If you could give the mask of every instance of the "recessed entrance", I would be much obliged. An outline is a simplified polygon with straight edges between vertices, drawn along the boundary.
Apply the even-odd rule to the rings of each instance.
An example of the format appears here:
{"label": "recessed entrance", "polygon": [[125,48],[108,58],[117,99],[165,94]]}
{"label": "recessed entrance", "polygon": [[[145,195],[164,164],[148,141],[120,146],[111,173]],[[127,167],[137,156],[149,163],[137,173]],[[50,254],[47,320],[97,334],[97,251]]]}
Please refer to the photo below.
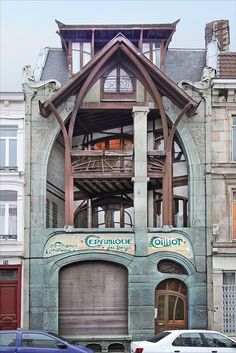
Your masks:
{"label": "recessed entrance", "polygon": [[182,282],[178,280],[174,279],[170,279],[162,282],[157,286],[155,295],[156,303],[155,305],[157,314],[156,316],[155,329],[156,333],[166,330],[175,329],[183,329],[187,328],[187,289],[186,285]]}
{"label": "recessed entrance", "polygon": [[87,262],[76,263],[62,268],[60,272],[59,299],[59,332],[63,335],[86,335],[90,336],[101,335],[116,335],[127,334],[128,330],[128,273],[126,268],[118,264],[102,261],[85,261]]}

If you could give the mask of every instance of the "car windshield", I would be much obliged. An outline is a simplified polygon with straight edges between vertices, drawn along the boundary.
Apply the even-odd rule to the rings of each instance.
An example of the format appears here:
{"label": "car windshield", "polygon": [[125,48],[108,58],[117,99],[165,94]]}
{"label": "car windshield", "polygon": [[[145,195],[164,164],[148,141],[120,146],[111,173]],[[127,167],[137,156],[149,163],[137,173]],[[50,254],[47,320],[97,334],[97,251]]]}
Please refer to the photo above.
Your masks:
{"label": "car windshield", "polygon": [[146,341],[150,342],[155,343],[159,341],[171,333],[167,331],[165,331],[160,333],[159,333]]}

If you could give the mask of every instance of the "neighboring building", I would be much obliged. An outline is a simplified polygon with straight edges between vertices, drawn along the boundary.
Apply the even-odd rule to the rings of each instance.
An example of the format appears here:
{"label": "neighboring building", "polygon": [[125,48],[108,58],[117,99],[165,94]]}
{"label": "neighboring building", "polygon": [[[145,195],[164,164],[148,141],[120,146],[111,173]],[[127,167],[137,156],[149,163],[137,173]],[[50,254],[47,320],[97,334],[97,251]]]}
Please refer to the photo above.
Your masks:
{"label": "neighboring building", "polygon": [[24,123],[25,109],[24,96],[22,92],[1,92],[0,95],[0,330],[5,329],[15,329],[23,324],[23,316],[24,306],[27,302],[23,302],[23,269],[24,247],[24,149]]}
{"label": "neighboring building", "polygon": [[212,147],[210,152],[212,163],[209,178],[209,190],[211,190],[212,213],[211,218],[213,226],[213,277],[214,299],[214,328],[236,338],[236,53],[228,52],[221,52],[219,57],[217,78],[212,81],[212,109],[211,134],[209,137],[209,143]]}
{"label": "neighboring building", "polygon": [[[229,21],[219,20],[207,24],[205,35],[206,45],[208,49],[207,58],[207,64],[213,68],[215,73],[211,81],[211,89],[202,91],[202,98],[205,100],[206,112],[205,122],[206,150],[206,228],[207,235],[208,299],[209,320],[208,326],[219,331],[236,338],[236,223],[236,109],[236,52],[229,52]],[[193,89],[201,93],[201,90],[198,84],[193,84]]]}
{"label": "neighboring building", "polygon": [[41,52],[36,70],[33,72],[29,66],[25,68],[24,88],[26,100],[26,186],[25,190],[26,214],[25,238],[29,240],[30,283],[29,324],[31,328],[47,328],[101,350],[128,349],[130,338],[139,339],[170,328],[204,328],[213,325],[212,268],[212,225],[208,209],[211,199],[206,199],[209,186],[208,173],[211,166],[209,138],[211,121],[211,79],[215,76],[216,64],[211,55],[212,51],[217,55],[217,46],[209,28],[208,49],[168,49],[178,23],[155,25],[67,25],[57,22],[63,49],[44,48]]}

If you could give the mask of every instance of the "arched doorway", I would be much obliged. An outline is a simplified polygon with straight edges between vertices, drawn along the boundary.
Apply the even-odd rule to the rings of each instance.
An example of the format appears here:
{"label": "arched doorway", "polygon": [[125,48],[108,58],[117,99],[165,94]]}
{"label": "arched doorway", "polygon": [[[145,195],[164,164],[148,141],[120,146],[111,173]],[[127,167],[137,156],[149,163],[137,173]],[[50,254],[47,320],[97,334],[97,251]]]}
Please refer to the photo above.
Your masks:
{"label": "arched doorway", "polygon": [[116,335],[127,334],[128,330],[128,273],[126,268],[121,265],[104,261],[86,261],[69,265],[64,267],[60,270],[59,281],[59,332],[63,335],[87,335],[91,336],[100,335]]}
{"label": "arched doorway", "polygon": [[156,333],[166,330],[175,329],[183,329],[187,328],[187,288],[185,284],[181,281],[176,279],[169,279],[162,282],[157,286],[155,294],[155,300],[156,316],[155,329]]}

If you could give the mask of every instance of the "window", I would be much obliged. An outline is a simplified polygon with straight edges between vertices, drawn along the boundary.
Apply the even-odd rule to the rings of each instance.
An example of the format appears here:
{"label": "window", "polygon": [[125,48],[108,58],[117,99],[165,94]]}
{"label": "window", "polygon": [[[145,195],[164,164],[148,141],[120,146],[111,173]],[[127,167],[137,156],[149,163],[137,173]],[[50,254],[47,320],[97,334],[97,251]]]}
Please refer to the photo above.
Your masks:
{"label": "window", "polygon": [[187,347],[204,347],[204,344],[201,337],[199,333],[184,333],[180,335],[173,341],[172,345],[174,346]]}
{"label": "window", "polygon": [[157,42],[143,42],[143,46],[142,50],[143,54],[159,68],[160,68],[160,44]]}
{"label": "window", "polygon": [[93,209],[93,227],[98,228],[131,228],[133,224],[133,207],[131,206],[125,205],[122,201],[121,203],[103,204],[105,205],[95,206]]}
{"label": "window", "polygon": [[105,73],[105,74],[102,80],[102,99],[134,99],[135,87],[135,81],[133,77],[130,73],[120,66],[116,66],[116,67],[109,71]]}
{"label": "window", "polygon": [[163,273],[169,273],[182,274],[186,275],[188,274],[184,267],[181,265],[173,261],[169,260],[161,260],[158,264],[158,271],[162,272]]}
{"label": "window", "polygon": [[22,341],[21,345],[24,347],[28,347],[47,348],[57,348],[57,344],[61,342],[49,336],[43,334],[35,333],[24,333],[22,336]]}
{"label": "window", "polygon": [[[173,226],[176,227],[187,227],[188,219],[188,199],[174,195],[173,198],[173,214],[174,212],[173,219]],[[155,211],[154,226],[158,228],[163,226],[162,225],[162,209],[163,207],[162,196],[163,195],[159,194],[155,202],[154,209]]]}
{"label": "window", "polygon": [[223,328],[225,333],[228,334],[236,334],[236,280],[236,272],[227,272],[223,273]]}
{"label": "window", "polygon": [[[16,333],[1,333],[0,331],[0,347],[14,347],[16,344]],[[11,351],[10,349],[9,351]]]}
{"label": "window", "polygon": [[11,191],[5,190],[7,191],[0,191],[0,237],[11,239],[16,239],[17,231],[17,192],[15,191]]}
{"label": "window", "polygon": [[235,348],[236,346],[236,344],[228,338],[218,333],[204,333],[205,339],[206,337],[207,342],[210,347],[218,347]]}
{"label": "window", "polygon": [[0,168],[3,169],[8,169],[10,168],[16,170],[17,168],[17,129],[15,128],[0,128]]}
{"label": "window", "polygon": [[51,200],[47,198],[46,203],[46,228],[51,228],[49,227],[56,228],[58,227],[58,206],[56,202],[52,201]]}
{"label": "window", "polygon": [[234,192],[233,193],[232,210],[232,236],[233,240],[236,240],[236,191]]}
{"label": "window", "polygon": [[89,42],[73,42],[72,45],[72,73],[74,74],[80,71],[84,65],[85,66],[91,59],[91,43]]}
{"label": "window", "polygon": [[236,116],[232,116],[232,161],[236,161]]}
{"label": "window", "polygon": [[126,151],[132,151],[133,143],[132,138],[130,137],[121,136],[117,136],[117,138],[110,138],[98,140],[93,144],[93,148],[96,150],[101,150],[106,151],[104,150],[115,151],[123,150]]}
{"label": "window", "polygon": [[[133,228],[133,206],[131,202],[127,200],[116,198],[113,199],[101,200],[97,200],[93,202],[92,207],[92,227],[97,228]],[[80,209],[77,213],[75,220],[75,228],[87,228],[87,217],[88,215],[87,210],[87,206]]]}

